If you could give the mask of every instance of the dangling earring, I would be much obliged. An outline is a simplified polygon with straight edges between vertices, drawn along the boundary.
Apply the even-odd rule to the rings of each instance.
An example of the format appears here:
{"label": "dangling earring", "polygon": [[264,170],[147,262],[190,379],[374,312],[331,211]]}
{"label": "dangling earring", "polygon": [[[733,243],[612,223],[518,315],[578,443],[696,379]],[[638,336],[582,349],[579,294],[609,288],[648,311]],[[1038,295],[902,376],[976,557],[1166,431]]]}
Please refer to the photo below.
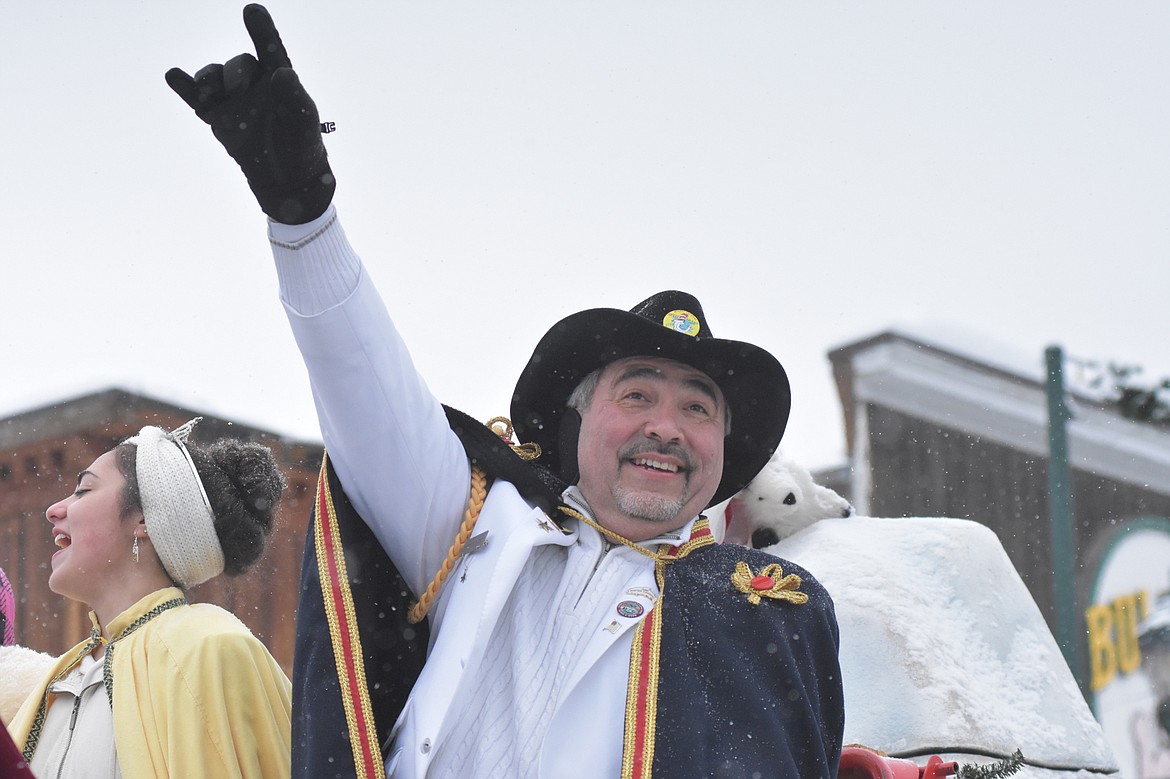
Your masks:
{"label": "dangling earring", "polygon": [[139,560],[139,541],[137,537],[134,537],[132,548],[132,554],[133,562],[138,564]]}

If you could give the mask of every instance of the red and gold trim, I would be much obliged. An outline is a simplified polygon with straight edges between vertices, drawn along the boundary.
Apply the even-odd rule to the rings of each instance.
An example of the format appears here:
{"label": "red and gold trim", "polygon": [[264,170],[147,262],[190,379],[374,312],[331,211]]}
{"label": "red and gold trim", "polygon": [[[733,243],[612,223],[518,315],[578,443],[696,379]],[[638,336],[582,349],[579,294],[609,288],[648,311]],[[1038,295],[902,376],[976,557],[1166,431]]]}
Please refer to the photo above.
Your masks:
{"label": "red and gold trim", "polygon": [[635,629],[633,641],[627,691],[622,769],[621,779],[649,779],[652,774],[655,739],[662,627],[663,598],[665,590],[665,565],[686,556],[697,549],[717,543],[706,519],[701,518],[694,523],[688,540],[677,546],[662,546],[656,556],[656,572],[659,588],[659,595],[654,606]]}
{"label": "red and gold trim", "polygon": [[676,547],[668,547],[663,554],[668,559],[676,559],[685,557],[697,549],[717,543],[709,525],[709,521],[705,517],[701,517],[693,524],[689,539]]}
{"label": "red and gold trim", "polygon": [[622,770],[621,779],[647,779],[651,776],[653,762],[661,632],[661,612],[662,600],[660,596],[656,604],[635,629],[633,641],[627,696]]}
{"label": "red and gold trim", "polygon": [[332,642],[340,690],[349,732],[357,779],[384,779],[385,774],[366,681],[361,644],[347,572],[338,519],[329,484],[326,454],[322,461],[317,491],[314,530],[317,561],[326,617]]}

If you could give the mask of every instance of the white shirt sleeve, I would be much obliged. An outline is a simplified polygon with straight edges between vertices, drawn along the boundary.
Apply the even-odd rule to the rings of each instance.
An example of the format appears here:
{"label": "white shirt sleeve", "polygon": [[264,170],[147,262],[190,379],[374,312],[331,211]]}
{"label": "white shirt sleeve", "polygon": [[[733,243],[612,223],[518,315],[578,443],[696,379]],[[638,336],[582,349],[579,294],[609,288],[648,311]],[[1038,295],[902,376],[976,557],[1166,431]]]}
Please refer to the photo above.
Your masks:
{"label": "white shirt sleeve", "polygon": [[270,237],[280,283],[280,295],[309,374],[325,446],[348,496],[417,595],[430,581],[454,539],[470,490],[470,467],[461,443],[451,430],[441,406],[418,373],[384,305],[339,224],[333,205],[317,221],[295,226],[270,223]]}

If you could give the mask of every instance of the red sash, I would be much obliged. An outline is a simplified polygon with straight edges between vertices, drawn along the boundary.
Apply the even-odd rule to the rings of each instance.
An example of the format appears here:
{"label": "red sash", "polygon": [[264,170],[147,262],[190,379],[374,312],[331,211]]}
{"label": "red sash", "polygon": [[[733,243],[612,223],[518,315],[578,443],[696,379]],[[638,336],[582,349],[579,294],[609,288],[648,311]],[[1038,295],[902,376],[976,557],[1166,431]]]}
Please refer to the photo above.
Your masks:
{"label": "red sash", "polygon": [[378,737],[375,730],[352,595],[347,574],[337,514],[328,481],[327,456],[323,459],[319,478],[314,527],[317,560],[326,616],[328,623],[356,772],[357,779],[384,779],[385,775]]}

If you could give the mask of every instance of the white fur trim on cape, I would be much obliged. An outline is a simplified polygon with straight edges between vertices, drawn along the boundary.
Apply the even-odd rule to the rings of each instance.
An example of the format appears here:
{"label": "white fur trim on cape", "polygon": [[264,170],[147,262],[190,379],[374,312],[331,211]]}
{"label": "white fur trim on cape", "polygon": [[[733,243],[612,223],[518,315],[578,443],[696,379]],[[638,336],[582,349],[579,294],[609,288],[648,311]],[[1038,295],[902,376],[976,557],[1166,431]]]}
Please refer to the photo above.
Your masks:
{"label": "white fur trim on cape", "polygon": [[0,716],[6,724],[11,722],[24,700],[30,695],[53,664],[55,658],[51,655],[18,645],[0,646]]}

